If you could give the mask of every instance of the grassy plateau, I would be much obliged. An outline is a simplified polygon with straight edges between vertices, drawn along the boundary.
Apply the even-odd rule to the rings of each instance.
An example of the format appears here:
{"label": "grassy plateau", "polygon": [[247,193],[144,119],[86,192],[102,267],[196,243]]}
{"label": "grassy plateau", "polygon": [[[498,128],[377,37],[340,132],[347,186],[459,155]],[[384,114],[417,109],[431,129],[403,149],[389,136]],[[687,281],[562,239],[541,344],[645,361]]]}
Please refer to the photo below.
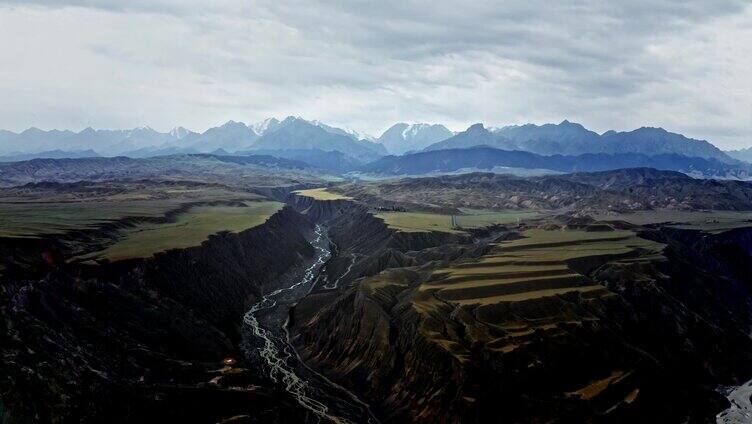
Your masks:
{"label": "grassy plateau", "polygon": [[106,223],[128,218],[151,218],[164,216],[168,211],[178,209],[183,205],[197,202],[238,201],[261,199],[261,197],[252,193],[235,191],[220,187],[203,185],[144,183],[125,183],[111,184],[101,183],[67,190],[32,191],[16,193],[0,192],[0,237],[32,237],[61,234],[74,230],[82,230],[91,229]]}
{"label": "grassy plateau", "polygon": [[466,229],[480,228],[496,224],[504,224],[517,223],[522,220],[536,219],[542,215],[536,211],[500,211],[469,209],[462,209],[460,214],[446,214],[415,212],[384,212],[376,214],[376,217],[381,219],[391,228],[404,232],[425,232],[436,231],[452,233],[459,233]]}
{"label": "grassy plateau", "polygon": [[161,224],[144,224],[128,230],[119,241],[103,250],[86,255],[81,259],[107,259],[111,261],[152,256],[156,253],[172,249],[191,247],[199,245],[211,235],[221,232],[239,232],[262,224],[275,213],[283,207],[282,203],[269,201],[246,202],[244,206],[197,206],[178,216],[176,222]]}

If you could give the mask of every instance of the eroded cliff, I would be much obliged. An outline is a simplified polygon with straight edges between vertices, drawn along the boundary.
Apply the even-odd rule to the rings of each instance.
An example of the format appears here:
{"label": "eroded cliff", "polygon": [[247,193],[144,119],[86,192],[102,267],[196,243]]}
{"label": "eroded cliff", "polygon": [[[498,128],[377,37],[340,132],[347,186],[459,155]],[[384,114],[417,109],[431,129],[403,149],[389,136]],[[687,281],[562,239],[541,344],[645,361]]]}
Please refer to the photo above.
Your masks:
{"label": "eroded cliff", "polygon": [[[358,214],[333,220],[332,233],[342,253],[329,270],[340,283],[335,290],[319,290],[295,308],[294,343],[308,364],[361,395],[385,422],[494,422],[503,414],[506,422],[634,422],[649,417],[652,422],[711,422],[728,403],[716,390],[719,384],[741,383],[752,377],[752,340],[749,336],[752,295],[752,278],[744,266],[752,258],[751,229],[741,229],[716,235],[658,227],[642,234],[642,241],[621,242],[622,233],[603,231],[591,254],[557,264],[541,256],[533,262],[541,269],[522,273],[514,270],[532,264],[520,252],[531,247],[522,244],[519,248],[477,246],[463,240],[424,243],[405,232],[397,237]],[[482,271],[493,260],[506,257],[510,260],[492,272],[490,279],[506,273],[509,283],[498,284],[475,274],[473,289],[445,285],[446,269]],[[543,253],[557,243],[542,243],[536,248]],[[358,260],[347,269],[347,257],[354,254]],[[659,244],[640,247],[647,239]],[[522,275],[537,282],[519,281]],[[465,280],[457,276],[451,284]]]}
{"label": "eroded cliff", "polygon": [[291,398],[270,388],[242,389],[253,386],[253,373],[238,372],[232,377],[217,372],[227,356],[242,362],[239,346],[243,312],[262,293],[273,289],[279,278],[313,254],[306,237],[313,225],[288,206],[262,225],[236,234],[224,233],[212,236],[199,247],[163,252],[151,258],[96,265],[66,263],[55,242],[4,240],[4,249],[14,254],[5,258],[0,296],[2,353],[0,388],[6,412],[14,421],[67,422],[214,422],[237,415],[246,415],[259,422],[299,420],[305,415]]}

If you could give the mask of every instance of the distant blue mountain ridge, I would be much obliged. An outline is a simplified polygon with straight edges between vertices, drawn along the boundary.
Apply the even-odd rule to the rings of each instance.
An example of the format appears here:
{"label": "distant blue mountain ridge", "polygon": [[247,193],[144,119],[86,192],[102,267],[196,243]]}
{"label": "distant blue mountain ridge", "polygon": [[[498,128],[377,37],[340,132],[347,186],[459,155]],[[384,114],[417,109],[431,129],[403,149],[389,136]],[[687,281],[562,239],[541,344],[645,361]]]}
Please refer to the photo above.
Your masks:
{"label": "distant blue mountain ridge", "polygon": [[563,173],[601,171],[626,168],[650,168],[677,171],[694,176],[727,179],[752,179],[752,165],[742,162],[728,163],[712,158],[691,157],[672,153],[650,155],[639,153],[587,153],[579,155],[541,155],[529,152],[514,150],[504,150],[487,146],[474,146],[474,147],[438,150],[433,150],[400,156],[388,156],[358,168],[359,173],[383,176],[418,175],[444,173],[484,171],[506,172],[505,168],[540,170],[546,170]]}
{"label": "distant blue mountain ridge", "polygon": [[450,148],[463,148],[484,145],[505,150],[525,151],[542,155],[579,155],[589,153],[604,153],[608,154],[635,153],[647,155],[674,154],[690,157],[713,159],[728,163],[736,163],[734,159],[707,141],[688,138],[680,134],[672,133],[660,128],[643,127],[629,132],[608,131],[601,135],[587,129],[580,125],[566,120],[558,124],[535,125],[531,124],[487,129],[481,124],[472,125],[467,130],[447,139],[428,146],[424,150],[442,150]]}
{"label": "distant blue mountain ridge", "polygon": [[[586,170],[613,169],[617,166],[652,166],[700,175],[711,175],[724,178],[743,178],[750,166],[741,161],[747,158],[747,151],[724,152],[707,141],[694,139],[659,128],[645,127],[626,132],[609,131],[599,134],[580,125],[565,120],[558,124],[505,126],[497,128],[476,124],[457,134],[438,124],[395,124],[377,138],[322,123],[291,116],[281,121],[273,118],[252,125],[231,121],[198,134],[179,126],[164,134],[145,126],[131,130],[95,130],[91,128],[78,132],[31,128],[20,133],[0,131],[0,161],[10,162],[38,158],[68,158],[106,156],[122,156],[141,158],[181,154],[212,153],[220,155],[253,155],[264,154],[304,162],[313,167],[335,173],[370,172],[390,175],[435,172],[451,172],[465,168],[490,169],[494,167],[511,167],[544,169],[559,172]],[[433,151],[444,151],[438,155],[421,155]],[[430,162],[439,157],[446,163]],[[404,156],[386,156],[390,153],[400,153]],[[485,145],[493,150],[477,149]]]}

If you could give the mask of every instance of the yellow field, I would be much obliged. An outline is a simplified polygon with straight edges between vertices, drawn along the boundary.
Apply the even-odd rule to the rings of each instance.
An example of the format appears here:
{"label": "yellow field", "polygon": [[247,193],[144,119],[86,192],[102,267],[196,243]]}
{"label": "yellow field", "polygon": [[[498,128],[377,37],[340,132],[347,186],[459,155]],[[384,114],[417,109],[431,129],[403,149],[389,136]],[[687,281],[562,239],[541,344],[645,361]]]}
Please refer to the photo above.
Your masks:
{"label": "yellow field", "polygon": [[625,377],[630,375],[631,373],[625,373],[622,371],[613,371],[610,375],[605,378],[597,380],[586,386],[574,392],[569,393],[569,395],[577,396],[584,400],[588,400],[597,396],[612,384],[617,383]]}
{"label": "yellow field", "polygon": [[350,197],[328,191],[326,188],[317,188],[315,189],[299,190],[292,192],[298,195],[324,201],[343,200],[352,200],[352,198]]}
{"label": "yellow field", "polygon": [[150,257],[156,253],[172,249],[198,246],[211,235],[224,231],[237,232],[262,224],[275,213],[282,208],[283,204],[269,201],[247,202],[245,207],[235,206],[203,206],[191,208],[188,212],[179,215],[176,222],[163,224],[147,224],[128,230],[124,237],[114,244],[103,250],[85,255],[80,259],[106,259],[113,261],[133,258]]}

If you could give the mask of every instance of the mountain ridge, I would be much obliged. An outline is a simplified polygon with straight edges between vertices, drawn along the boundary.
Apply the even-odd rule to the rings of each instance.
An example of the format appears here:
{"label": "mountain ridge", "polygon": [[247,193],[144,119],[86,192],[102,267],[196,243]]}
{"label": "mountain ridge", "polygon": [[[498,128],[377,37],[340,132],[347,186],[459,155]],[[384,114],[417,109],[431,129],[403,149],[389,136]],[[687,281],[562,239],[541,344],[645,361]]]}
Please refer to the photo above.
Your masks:
{"label": "mountain ridge", "polygon": [[597,153],[589,153],[578,155],[556,155],[546,156],[520,150],[506,150],[480,145],[467,148],[432,150],[401,156],[388,156],[359,168],[359,172],[378,175],[420,175],[434,173],[443,173],[460,172],[464,170],[494,170],[494,168],[515,168],[537,170],[546,170],[565,173],[584,171],[590,172],[624,168],[646,167],[660,169],[678,171],[691,175],[716,178],[743,179],[752,178],[752,166],[741,164],[729,164],[713,159],[690,157],[674,154],[646,155],[638,153],[619,153],[615,154]]}
{"label": "mountain ridge", "polygon": [[486,129],[481,123],[472,125],[466,130],[450,138],[425,147],[424,151],[468,147],[483,145],[508,150],[519,150],[544,155],[552,155],[556,154],[573,155],[589,153],[638,153],[651,155],[667,153],[673,153],[691,157],[699,157],[733,163],[737,161],[707,141],[694,139],[656,127],[643,127],[627,132],[608,131],[600,135],[579,124],[565,120],[558,124],[547,124],[541,125],[529,124]]}
{"label": "mountain ridge", "polygon": [[725,151],[725,153],[735,159],[748,163],[752,163],[752,147],[747,148],[735,150]]}
{"label": "mountain ridge", "polygon": [[740,161],[752,161],[752,148],[725,152],[705,140],[694,139],[656,127],[641,127],[634,130],[618,132],[611,130],[599,134],[577,123],[564,120],[558,124],[529,124],[498,127],[486,127],[482,124],[475,124],[456,134],[440,124],[415,123],[411,124],[402,122],[392,125],[376,139],[352,130],[335,127],[316,120],[306,120],[300,117],[290,116],[281,121],[272,117],[253,124],[231,120],[200,133],[178,126],[164,133],[145,126],[122,130],[95,129],[88,127],[78,132],[67,130],[43,130],[33,126],[19,133],[0,129],[0,156],[26,158],[48,152],[55,152],[55,157],[62,157],[68,152],[69,157],[80,156],[79,152],[90,150],[101,156],[149,157],[170,154],[210,153],[220,148],[229,153],[259,149],[271,151],[297,150],[339,151],[362,163],[374,160],[381,156],[484,145],[503,150],[519,150],[547,156],[553,155],[608,154],[637,153],[651,156],[669,154],[717,160],[729,164],[736,164]]}
{"label": "mountain ridge", "polygon": [[453,132],[449,130],[441,124],[429,124],[423,123],[409,124],[401,122],[393,125],[389,128],[377,139],[387,150],[391,154],[403,154],[412,151],[418,151],[432,144],[453,136]]}
{"label": "mountain ridge", "polygon": [[316,124],[298,117],[291,116],[282,121],[276,128],[267,132],[252,143],[247,146],[247,150],[311,150],[338,151],[363,162],[370,161],[386,154],[386,151],[382,145],[365,140],[357,140],[352,137],[331,129],[327,130]]}

